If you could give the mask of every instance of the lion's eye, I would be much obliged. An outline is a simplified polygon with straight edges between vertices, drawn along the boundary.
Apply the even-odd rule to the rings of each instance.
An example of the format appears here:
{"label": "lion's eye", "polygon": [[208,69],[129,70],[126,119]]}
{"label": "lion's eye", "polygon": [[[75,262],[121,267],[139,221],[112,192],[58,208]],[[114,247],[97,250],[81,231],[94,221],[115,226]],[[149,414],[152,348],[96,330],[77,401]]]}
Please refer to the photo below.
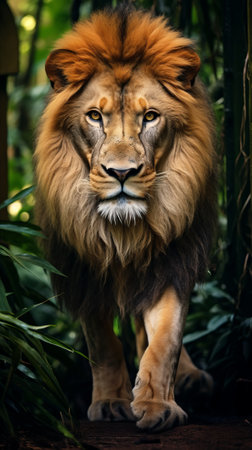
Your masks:
{"label": "lion's eye", "polygon": [[98,111],[94,110],[92,110],[87,113],[87,114],[90,119],[94,121],[101,121],[102,119],[101,115]]}
{"label": "lion's eye", "polygon": [[146,122],[150,122],[155,120],[159,115],[157,112],[153,111],[148,111],[144,116],[143,121]]}

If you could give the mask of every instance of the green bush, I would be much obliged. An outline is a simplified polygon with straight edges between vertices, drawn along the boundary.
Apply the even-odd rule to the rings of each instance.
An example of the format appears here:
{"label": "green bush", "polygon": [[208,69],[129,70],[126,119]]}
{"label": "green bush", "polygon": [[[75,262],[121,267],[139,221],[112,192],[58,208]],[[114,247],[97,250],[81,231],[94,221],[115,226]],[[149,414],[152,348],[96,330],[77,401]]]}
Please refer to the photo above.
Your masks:
{"label": "green bush", "polygon": [[[14,436],[17,426],[21,419],[46,425],[61,432],[66,437],[75,439],[64,422],[71,424],[71,414],[69,408],[69,404],[52,367],[50,353],[50,347],[59,349],[58,358],[62,354],[62,350],[71,354],[76,353],[83,357],[84,355],[47,332],[54,325],[41,323],[45,313],[45,304],[49,310],[54,323],[56,318],[57,306],[54,298],[45,297],[44,293],[48,295],[51,291],[48,283],[43,282],[44,271],[60,273],[55,268],[37,253],[23,252],[22,247],[37,249],[33,239],[43,236],[39,228],[29,223],[15,222],[0,222],[0,285],[0,389],[1,393],[0,414],[2,426],[2,431]],[[32,192],[33,187],[29,187],[0,205],[0,209],[6,207],[17,200],[21,200]],[[40,323],[36,324],[36,313]],[[38,315],[39,310],[43,313]]]}

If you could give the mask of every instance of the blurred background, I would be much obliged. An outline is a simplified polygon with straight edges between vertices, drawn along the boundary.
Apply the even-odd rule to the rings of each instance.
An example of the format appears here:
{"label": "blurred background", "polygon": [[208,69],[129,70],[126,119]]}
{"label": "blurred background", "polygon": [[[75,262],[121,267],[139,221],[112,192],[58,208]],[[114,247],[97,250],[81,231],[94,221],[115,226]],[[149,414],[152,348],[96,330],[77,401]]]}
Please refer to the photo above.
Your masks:
{"label": "blurred background", "polygon": [[[89,17],[92,12],[105,6],[114,7],[121,1],[79,0],[66,1],[52,0],[0,0],[0,235],[0,418],[4,432],[15,436],[18,425],[39,423],[58,430],[66,436],[71,436],[73,421],[85,416],[91,393],[91,381],[85,348],[79,324],[73,322],[59,307],[50,287],[49,273],[56,270],[43,257],[35,244],[41,232],[33,223],[34,194],[32,157],[36,139],[36,131],[50,88],[44,69],[45,60],[57,39],[77,21]],[[249,1],[218,0],[138,0],[134,5],[168,17],[171,25],[193,39],[202,62],[200,76],[208,90],[216,121],[217,138],[216,143],[219,160],[219,206],[218,231],[206,282],[194,289],[185,332],[184,342],[195,363],[212,373],[215,379],[215,396],[207,411],[247,415],[252,403],[252,317],[251,262],[251,193],[252,111],[251,79],[252,9]],[[115,317],[114,330],[125,339],[125,350],[131,375],[134,379],[136,367],[134,339],[134,326],[130,318],[123,323]]]}

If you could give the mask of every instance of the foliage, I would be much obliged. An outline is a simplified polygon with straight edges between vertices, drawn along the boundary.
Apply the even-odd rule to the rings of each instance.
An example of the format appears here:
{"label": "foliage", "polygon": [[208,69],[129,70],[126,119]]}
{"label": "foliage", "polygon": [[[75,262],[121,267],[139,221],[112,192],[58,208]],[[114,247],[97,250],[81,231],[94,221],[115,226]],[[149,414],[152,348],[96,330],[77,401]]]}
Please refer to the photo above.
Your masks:
{"label": "foliage", "polygon": [[[34,312],[39,313],[44,304],[50,304],[53,311],[57,310],[56,304],[53,298],[45,299],[34,282],[26,284],[25,279],[21,274],[20,269],[36,278],[37,272],[33,270],[35,266],[41,269],[60,274],[50,263],[35,254],[29,253],[17,253],[11,244],[27,246],[28,240],[43,236],[38,228],[33,225],[14,222],[0,222],[0,238],[4,245],[0,245],[0,366],[0,383],[1,391],[0,416],[4,431],[8,430],[9,434],[15,436],[15,428],[13,424],[18,422],[18,417],[41,423],[61,432],[67,438],[76,439],[59,417],[66,417],[71,423],[71,417],[67,399],[53,371],[48,346],[72,353],[82,354],[53,336],[45,332],[53,325],[48,325],[36,324]],[[33,186],[22,191],[11,199],[7,200],[0,205],[0,209],[9,205],[15,201],[20,200],[32,192]],[[27,320],[22,319],[25,315]]]}
{"label": "foliage", "polygon": [[[211,281],[201,285],[196,285],[194,289],[191,301],[190,309],[186,326],[184,341],[185,344],[191,343],[204,337],[212,333],[228,322],[232,321],[234,314],[234,301],[225,291],[225,290],[218,287],[217,281]],[[201,330],[198,330],[200,324]],[[193,330],[197,329],[197,331]]]}
{"label": "foliage", "polygon": [[[183,342],[188,347],[190,355],[198,365],[212,373],[219,388],[223,395],[229,395],[235,388],[235,384],[239,378],[252,376],[251,353],[252,321],[252,317],[248,318],[241,316],[235,306],[235,301],[226,291],[225,286],[219,287],[217,280],[204,283],[206,284],[195,286],[192,297],[186,324]],[[228,404],[233,407],[234,394],[232,394]]]}

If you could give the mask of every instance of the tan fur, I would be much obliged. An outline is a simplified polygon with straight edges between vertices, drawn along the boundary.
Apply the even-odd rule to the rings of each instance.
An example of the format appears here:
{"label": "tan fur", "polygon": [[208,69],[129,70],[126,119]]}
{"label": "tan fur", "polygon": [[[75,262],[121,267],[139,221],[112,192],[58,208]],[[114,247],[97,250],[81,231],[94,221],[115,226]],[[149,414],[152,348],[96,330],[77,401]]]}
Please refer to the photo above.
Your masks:
{"label": "tan fur", "polygon": [[[203,87],[196,77],[200,64],[199,58],[192,48],[192,42],[167,26],[164,18],[155,18],[146,13],[127,10],[121,12],[105,12],[94,14],[90,20],[79,24],[59,41],[46,61],[46,71],[54,89],[42,118],[35,154],[37,185],[37,219],[48,238],[44,244],[48,257],[67,277],[52,276],[55,291],[63,295],[66,306],[81,319],[91,358],[98,363],[92,365],[94,385],[93,400],[88,413],[91,420],[132,420],[132,410],[139,427],[160,430],[185,422],[186,415],[174,401],[174,381],[190,291],[195,283],[204,277],[215,218],[215,159],[212,118]],[[118,307],[122,314],[131,313],[138,317],[138,349],[142,356],[131,409],[129,381],[120,343],[111,330],[114,309]],[[182,381],[188,361],[183,350],[180,364]]]}
{"label": "tan fur", "polygon": [[173,426],[175,419],[181,424],[186,423],[186,415],[182,409],[177,406],[174,400],[174,367],[177,361],[174,352],[181,339],[181,324],[184,316],[181,305],[174,290],[170,289],[165,292],[156,306],[146,312],[144,316],[144,322],[149,344],[141,360],[138,374],[136,380],[136,384],[133,390],[134,399],[131,404],[134,415],[139,419],[137,423],[140,428],[155,428],[155,431]]}
{"label": "tan fur", "polygon": [[[175,386],[175,390],[176,398],[178,398],[186,404],[187,408],[192,401],[192,397],[202,397],[196,400],[205,404],[212,397],[214,385],[212,377],[204,371],[198,369],[192,361],[184,346],[182,346],[176,373]],[[136,343],[137,355],[140,362],[143,355],[148,345],[148,339],[143,320],[138,317],[135,321],[136,335]]]}
{"label": "tan fur", "polygon": [[[131,386],[123,355],[122,346],[119,340],[113,333],[113,324],[112,317],[99,317],[98,313],[94,321],[90,316],[88,321],[86,320],[82,322],[83,328],[89,347],[89,359],[96,362],[91,362],[92,373],[93,377],[93,382],[92,405],[89,410],[89,420],[104,420],[104,413],[102,409],[106,405],[108,415],[107,420],[109,420],[110,409],[114,414],[114,420],[121,420],[120,410],[120,406],[123,407],[127,420],[134,420],[134,418],[129,405],[132,398]],[[97,326],[99,326],[99,333],[97,333]]]}

